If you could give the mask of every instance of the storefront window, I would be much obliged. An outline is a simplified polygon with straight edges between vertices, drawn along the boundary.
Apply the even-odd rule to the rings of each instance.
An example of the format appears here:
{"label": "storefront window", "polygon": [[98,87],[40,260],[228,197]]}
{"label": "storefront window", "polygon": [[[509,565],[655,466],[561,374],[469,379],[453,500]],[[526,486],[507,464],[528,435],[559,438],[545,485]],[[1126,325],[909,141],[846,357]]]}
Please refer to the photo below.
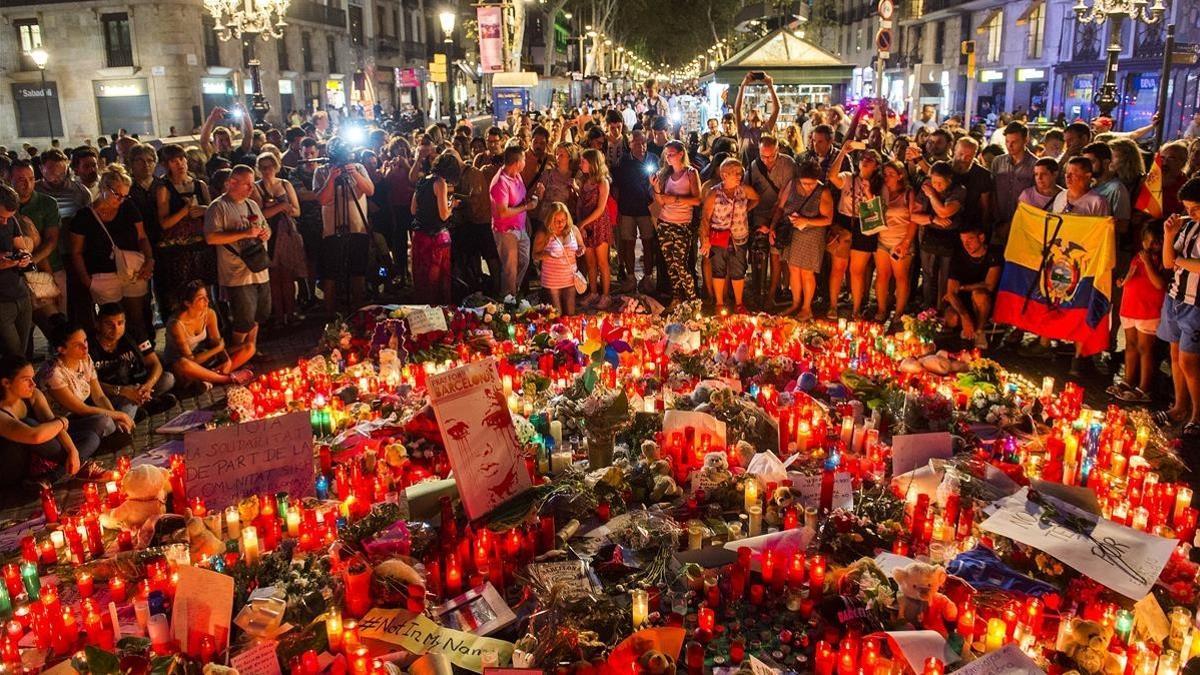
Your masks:
{"label": "storefront window", "polygon": [[146,79],[131,79],[96,81],[94,86],[101,133],[112,133],[123,128],[134,134],[153,134],[153,124],[150,99]]}
{"label": "storefront window", "polygon": [[232,80],[225,78],[201,78],[201,84],[202,102],[205,113],[216,107],[223,107],[227,108],[235,101],[235,91]]}
{"label": "storefront window", "polygon": [[343,80],[337,80],[331,79],[326,81],[326,105],[330,108],[341,108],[345,106],[346,100],[345,84]]}
{"label": "storefront window", "polygon": [[1094,95],[1095,81],[1095,74],[1080,74],[1078,75],[1066,75],[1064,85],[1064,99],[1063,111],[1069,120],[1081,117],[1087,117],[1091,107]]}
{"label": "storefront window", "polygon": [[1126,130],[1135,129],[1150,124],[1155,111],[1159,78],[1159,73],[1147,72],[1145,73],[1131,73],[1126,76],[1125,101],[1122,108],[1122,128]]}
{"label": "storefront window", "polygon": [[[12,83],[12,90],[19,133],[21,137],[31,138],[63,135],[56,82],[48,81],[43,89],[41,83]],[[46,99],[49,99],[49,119],[47,119]],[[53,123],[53,134],[48,128]]]}

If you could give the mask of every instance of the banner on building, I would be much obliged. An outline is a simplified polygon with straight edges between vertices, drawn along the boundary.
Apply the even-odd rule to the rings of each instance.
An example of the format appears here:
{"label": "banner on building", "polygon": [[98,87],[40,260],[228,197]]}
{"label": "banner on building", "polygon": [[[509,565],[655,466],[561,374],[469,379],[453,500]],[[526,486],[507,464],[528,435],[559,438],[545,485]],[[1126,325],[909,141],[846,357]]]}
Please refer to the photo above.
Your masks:
{"label": "banner on building", "polygon": [[1005,253],[1005,263],[996,300],[994,321],[1009,324],[1048,338],[1070,340],[1079,344],[1082,357],[1107,349],[1112,277],[1115,254],[1115,236],[1112,218],[1049,213],[1021,203],[1014,217]]}
{"label": "banner on building", "polygon": [[477,7],[480,59],[483,72],[504,72],[503,25],[502,7],[498,5],[490,5]]}

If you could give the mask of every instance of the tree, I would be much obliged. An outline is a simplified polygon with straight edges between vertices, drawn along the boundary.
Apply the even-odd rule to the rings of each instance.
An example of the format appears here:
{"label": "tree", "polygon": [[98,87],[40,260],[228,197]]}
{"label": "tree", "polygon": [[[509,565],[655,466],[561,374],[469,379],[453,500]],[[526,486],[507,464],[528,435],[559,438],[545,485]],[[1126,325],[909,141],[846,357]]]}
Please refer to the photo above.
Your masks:
{"label": "tree", "polygon": [[549,0],[542,6],[544,16],[542,25],[545,48],[543,74],[546,78],[553,74],[552,69],[556,54],[556,20],[560,12],[564,10],[570,0]]}

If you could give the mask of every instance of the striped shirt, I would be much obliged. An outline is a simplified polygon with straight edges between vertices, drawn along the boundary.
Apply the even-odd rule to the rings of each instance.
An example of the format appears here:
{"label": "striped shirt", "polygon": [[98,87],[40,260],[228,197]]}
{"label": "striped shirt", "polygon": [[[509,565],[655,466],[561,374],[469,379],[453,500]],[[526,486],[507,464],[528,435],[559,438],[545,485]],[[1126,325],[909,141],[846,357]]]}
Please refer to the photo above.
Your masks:
{"label": "striped shirt", "polygon": [[[1177,265],[1174,271],[1173,278],[1169,291],[1170,297],[1176,301],[1191,305],[1198,305],[1197,297],[1200,292],[1200,273],[1187,270]],[[1200,222],[1188,218],[1184,220],[1182,226],[1173,243],[1173,247],[1179,257],[1191,259],[1200,259]]]}

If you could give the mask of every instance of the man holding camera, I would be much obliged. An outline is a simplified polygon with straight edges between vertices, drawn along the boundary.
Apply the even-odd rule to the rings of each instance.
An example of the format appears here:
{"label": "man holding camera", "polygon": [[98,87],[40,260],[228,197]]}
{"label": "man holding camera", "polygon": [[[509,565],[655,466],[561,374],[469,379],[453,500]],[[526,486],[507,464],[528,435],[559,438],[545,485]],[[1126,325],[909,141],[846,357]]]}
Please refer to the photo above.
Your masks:
{"label": "man holding camera", "polygon": [[344,280],[349,282],[351,309],[363,306],[365,299],[365,279],[369,262],[369,248],[370,236],[367,229],[367,198],[373,195],[375,188],[364,167],[355,161],[354,153],[341,138],[335,138],[327,144],[328,163],[317,168],[313,180],[313,188],[321,205],[322,225],[322,250],[319,260],[319,270],[326,311],[331,314],[337,310],[337,283]]}
{"label": "man holding camera", "polygon": [[[739,154],[743,164],[747,166],[757,158],[759,142],[764,134],[773,134],[778,119],[780,108],[779,99],[771,77],[762,71],[750,71],[744,78],[738,89],[733,111],[737,129],[739,144]],[[772,103],[772,109],[765,122],[755,109],[749,115],[743,114],[743,104],[747,88],[753,84],[760,84],[766,87]]]}

